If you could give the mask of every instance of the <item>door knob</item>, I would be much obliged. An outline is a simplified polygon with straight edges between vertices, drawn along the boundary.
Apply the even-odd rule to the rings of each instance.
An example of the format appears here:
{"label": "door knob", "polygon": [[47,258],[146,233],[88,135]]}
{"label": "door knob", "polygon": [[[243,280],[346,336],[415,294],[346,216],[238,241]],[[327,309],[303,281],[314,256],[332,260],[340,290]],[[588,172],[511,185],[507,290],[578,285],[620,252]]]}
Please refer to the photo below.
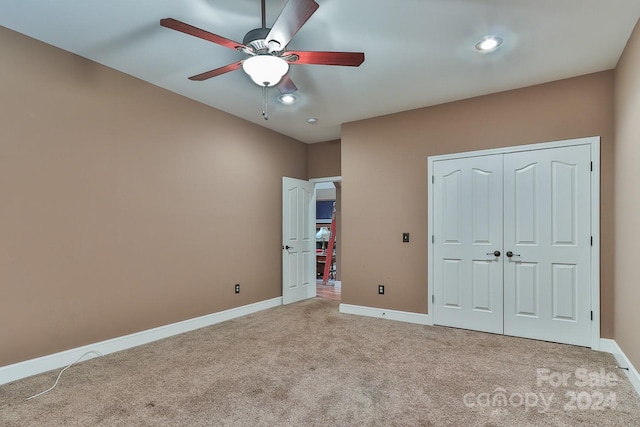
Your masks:
{"label": "door knob", "polygon": [[286,250],[293,249],[293,246],[289,246],[287,245],[282,247],[284,248],[282,249],[288,249]]}
{"label": "door knob", "polygon": [[492,253],[490,252],[486,254],[488,255],[492,255],[496,257],[499,257],[501,254],[501,252],[497,250]]}
{"label": "door knob", "polygon": [[510,258],[515,256],[518,257],[521,255],[519,254],[515,254],[511,251],[507,251],[509,252],[506,252],[506,256]]}

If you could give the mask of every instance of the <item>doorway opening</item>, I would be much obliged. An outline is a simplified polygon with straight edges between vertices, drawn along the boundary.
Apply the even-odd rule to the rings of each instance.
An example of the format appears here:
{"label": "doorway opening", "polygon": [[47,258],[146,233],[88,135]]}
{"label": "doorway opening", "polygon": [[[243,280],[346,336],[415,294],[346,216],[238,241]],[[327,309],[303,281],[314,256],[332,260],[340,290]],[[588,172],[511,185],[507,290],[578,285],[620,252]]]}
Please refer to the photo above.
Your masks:
{"label": "doorway opening", "polygon": [[341,177],[336,177],[311,179],[310,182],[315,183],[316,207],[316,219],[314,233],[316,240],[316,297],[340,301],[342,284],[340,278],[340,231],[341,219],[340,215]]}

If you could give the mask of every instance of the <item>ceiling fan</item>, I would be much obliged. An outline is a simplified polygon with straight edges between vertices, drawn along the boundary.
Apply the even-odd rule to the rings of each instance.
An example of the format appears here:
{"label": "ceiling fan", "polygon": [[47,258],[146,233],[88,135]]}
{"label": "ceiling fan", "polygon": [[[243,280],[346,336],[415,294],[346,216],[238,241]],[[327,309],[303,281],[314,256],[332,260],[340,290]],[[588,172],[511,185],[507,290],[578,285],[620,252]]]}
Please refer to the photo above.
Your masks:
{"label": "ceiling fan", "polygon": [[190,80],[201,81],[242,68],[258,86],[263,87],[263,115],[267,120],[266,109],[266,88],[276,86],[283,95],[297,91],[296,86],[287,74],[290,64],[307,64],[349,66],[357,67],[364,62],[364,52],[291,51],[285,49],[294,36],[320,6],[313,0],[289,0],[270,29],[266,27],[265,0],[261,0],[262,20],[262,27],[249,31],[244,37],[243,42],[239,43],[172,18],[161,19],[160,24],[165,27],[197,37],[246,54],[248,58],[199,74],[189,77]]}

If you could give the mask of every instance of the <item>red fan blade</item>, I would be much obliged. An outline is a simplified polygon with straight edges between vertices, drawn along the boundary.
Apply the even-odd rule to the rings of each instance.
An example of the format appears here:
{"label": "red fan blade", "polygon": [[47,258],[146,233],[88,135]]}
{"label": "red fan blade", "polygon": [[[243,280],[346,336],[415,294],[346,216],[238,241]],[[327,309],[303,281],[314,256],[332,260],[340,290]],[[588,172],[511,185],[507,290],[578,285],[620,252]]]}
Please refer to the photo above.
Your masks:
{"label": "red fan blade", "polygon": [[240,47],[248,48],[242,44],[207,31],[198,28],[172,18],[165,18],[160,20],[160,25],[187,34],[218,44],[231,49],[237,50]]}
{"label": "red fan blade", "polygon": [[289,0],[276,20],[265,40],[268,44],[272,41],[278,42],[279,46],[270,50],[282,51],[294,36],[304,24],[318,8],[319,6],[314,0]]}
{"label": "red fan blade", "polygon": [[234,71],[241,68],[243,61],[238,62],[234,63],[209,71],[196,75],[189,77],[190,80],[197,81],[201,81],[229,72]]}
{"label": "red fan blade", "polygon": [[332,52],[312,51],[308,52],[302,51],[287,51],[285,55],[294,55],[298,56],[298,59],[294,61],[290,61],[290,64],[310,64],[327,65],[348,66],[352,66],[356,67],[361,65],[364,61],[364,53],[360,52]]}
{"label": "red fan blade", "polygon": [[281,94],[287,94],[292,93],[298,90],[296,86],[287,74],[282,77],[281,81],[277,84],[277,87]]}

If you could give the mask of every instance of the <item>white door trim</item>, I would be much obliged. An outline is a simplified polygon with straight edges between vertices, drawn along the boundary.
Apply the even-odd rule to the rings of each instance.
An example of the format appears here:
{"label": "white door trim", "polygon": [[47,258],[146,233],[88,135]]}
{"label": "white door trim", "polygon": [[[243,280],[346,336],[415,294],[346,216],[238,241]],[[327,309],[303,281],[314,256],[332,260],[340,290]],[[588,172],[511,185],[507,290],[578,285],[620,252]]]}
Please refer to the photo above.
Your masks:
{"label": "white door trim", "polygon": [[430,190],[428,194],[428,237],[427,244],[428,260],[427,258],[428,276],[427,290],[428,294],[428,312],[435,324],[433,316],[434,278],[434,253],[433,249],[434,221],[433,207],[434,203],[434,195],[432,181],[434,170],[434,162],[438,161],[495,154],[502,154],[589,144],[591,149],[591,156],[593,167],[593,171],[591,175],[591,233],[593,237],[593,244],[591,248],[591,301],[593,314],[591,348],[595,350],[600,350],[600,136],[590,137],[500,148],[432,156],[427,157],[427,185]]}
{"label": "white door trim", "polygon": [[341,182],[343,177],[339,176],[333,176],[331,177],[325,177],[315,178],[309,179],[309,182],[315,183],[332,182]]}

